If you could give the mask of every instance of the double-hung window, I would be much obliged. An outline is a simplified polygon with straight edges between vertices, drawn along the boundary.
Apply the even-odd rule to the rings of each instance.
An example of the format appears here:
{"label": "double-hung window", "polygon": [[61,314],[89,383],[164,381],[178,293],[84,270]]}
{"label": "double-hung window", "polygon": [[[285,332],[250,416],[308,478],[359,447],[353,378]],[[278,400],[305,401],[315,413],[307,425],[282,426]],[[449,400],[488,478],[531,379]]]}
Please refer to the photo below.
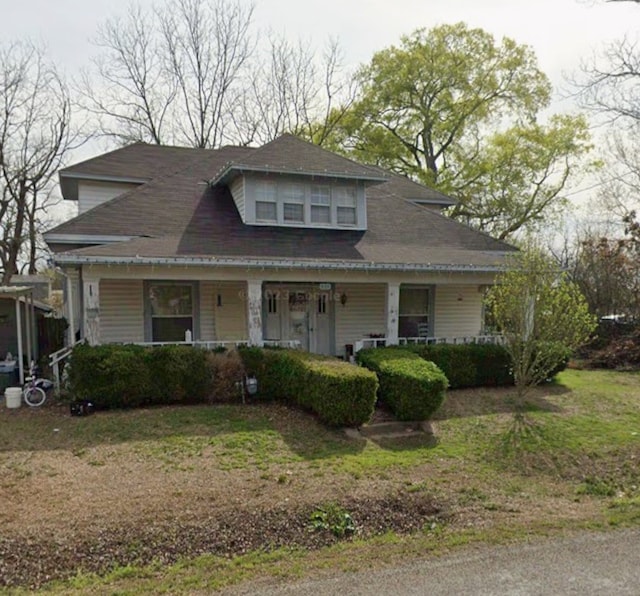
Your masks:
{"label": "double-hung window", "polygon": [[356,190],[354,187],[344,186],[338,186],[334,188],[334,195],[336,207],[336,221],[338,225],[356,225]]}
{"label": "double-hung window", "polygon": [[192,284],[168,283],[151,283],[148,287],[148,296],[150,308],[151,324],[151,340],[157,342],[165,342],[184,341],[186,330],[194,332],[194,300]]}
{"label": "double-hung window", "polygon": [[331,187],[328,185],[318,185],[312,185],[310,196],[311,206],[310,211],[311,223],[327,224],[331,224]]}
{"label": "double-hung window", "polygon": [[305,185],[298,183],[288,183],[284,185],[282,193],[283,199],[283,221],[291,223],[304,223],[305,191]]}
{"label": "double-hung window", "polygon": [[429,335],[429,313],[430,293],[428,288],[411,288],[403,287],[400,289],[399,304],[399,318],[398,333],[399,337],[425,337]]}
{"label": "double-hung window", "polygon": [[256,220],[263,222],[277,222],[277,184],[273,181],[261,181],[257,183],[256,192],[256,202],[255,206],[256,214]]}

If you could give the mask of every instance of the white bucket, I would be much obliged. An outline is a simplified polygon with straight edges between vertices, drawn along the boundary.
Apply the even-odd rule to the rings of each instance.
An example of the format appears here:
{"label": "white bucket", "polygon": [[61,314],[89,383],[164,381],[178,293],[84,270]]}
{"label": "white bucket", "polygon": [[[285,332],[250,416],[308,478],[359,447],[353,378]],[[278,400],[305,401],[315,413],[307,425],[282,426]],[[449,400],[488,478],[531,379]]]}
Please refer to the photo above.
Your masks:
{"label": "white bucket", "polygon": [[22,388],[18,387],[9,387],[5,389],[6,408],[18,408],[21,406],[22,398]]}

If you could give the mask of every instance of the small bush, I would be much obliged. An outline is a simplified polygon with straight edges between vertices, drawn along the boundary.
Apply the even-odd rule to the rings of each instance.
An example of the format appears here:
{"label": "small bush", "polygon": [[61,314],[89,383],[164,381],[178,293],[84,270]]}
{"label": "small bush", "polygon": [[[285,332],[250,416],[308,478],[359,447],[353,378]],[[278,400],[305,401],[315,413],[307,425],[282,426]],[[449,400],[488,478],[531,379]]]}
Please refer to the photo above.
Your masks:
{"label": "small bush", "polygon": [[416,345],[406,346],[407,349],[417,354],[424,359],[435,363],[445,374],[452,388],[457,388],[483,386],[500,386],[513,384],[513,377],[511,369],[511,360],[508,352],[503,346],[492,344],[431,344],[429,345]]}
{"label": "small bush", "polygon": [[264,399],[273,399],[299,405],[316,413],[323,422],[335,426],[359,426],[368,421],[373,413],[376,399],[377,380],[375,375],[334,358],[324,357],[294,350],[249,348],[243,348],[239,351],[248,374],[255,374],[258,380],[258,397]]}
{"label": "small bush", "polygon": [[399,420],[428,420],[442,404],[448,384],[445,374],[432,362],[426,361],[411,351],[395,348],[375,348],[360,351],[357,355],[358,362],[367,368],[376,372],[379,380],[379,397],[394,413]]}
{"label": "small bush", "polygon": [[243,381],[245,374],[245,369],[241,358],[236,350],[231,351],[215,352],[207,352],[207,366],[211,375],[211,380],[209,402],[232,402],[241,399],[241,392],[237,385],[238,381]]}
{"label": "small bush", "polygon": [[328,503],[328,504],[315,510],[310,516],[310,521],[309,526],[312,530],[319,531],[328,531],[338,538],[342,538],[356,531],[356,525],[351,515],[346,509],[335,503]]}

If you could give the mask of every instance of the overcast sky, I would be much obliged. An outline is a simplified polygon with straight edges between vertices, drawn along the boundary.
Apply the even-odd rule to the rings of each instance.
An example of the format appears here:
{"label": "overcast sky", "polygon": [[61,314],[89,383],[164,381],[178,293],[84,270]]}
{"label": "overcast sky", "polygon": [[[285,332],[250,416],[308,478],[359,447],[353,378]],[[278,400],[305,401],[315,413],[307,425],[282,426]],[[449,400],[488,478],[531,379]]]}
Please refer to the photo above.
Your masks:
{"label": "overcast sky", "polygon": [[[549,76],[557,91],[562,88],[564,74],[570,74],[578,69],[581,59],[588,58],[607,43],[627,35],[636,36],[640,19],[640,4],[629,2],[608,3],[601,0],[256,0],[254,20],[259,29],[283,31],[293,39],[301,37],[320,47],[329,36],[339,38],[347,64],[354,66],[369,60],[373,52],[398,42],[400,36],[420,27],[430,28],[438,24],[462,21],[473,27],[481,27],[498,37],[507,36],[533,47],[538,57],[541,69]],[[130,0],[0,0],[0,37],[2,41],[26,37],[46,43],[52,58],[72,77],[95,51],[89,42],[99,24],[109,17],[125,13]],[[82,159],[100,151],[94,144],[82,150]],[[571,103],[566,100],[555,104],[554,109],[572,109]],[[158,0],[140,0],[139,4],[151,6]]]}
{"label": "overcast sky", "polygon": [[[354,65],[368,60],[373,52],[397,42],[401,35],[420,27],[429,28],[437,24],[464,21],[471,26],[479,26],[499,37],[506,35],[535,48],[542,68],[557,86],[562,80],[562,73],[574,70],[582,57],[588,56],[597,46],[627,34],[637,32],[640,5],[631,2],[607,3],[601,0],[256,0],[255,22],[260,28],[282,30],[293,37],[301,36],[320,45],[330,35],[340,39],[348,61]],[[98,24],[110,16],[124,13],[130,0],[0,0],[0,40],[28,37],[46,42],[53,58],[72,75],[94,50],[89,41]],[[155,0],[140,0],[140,4],[152,6]]]}

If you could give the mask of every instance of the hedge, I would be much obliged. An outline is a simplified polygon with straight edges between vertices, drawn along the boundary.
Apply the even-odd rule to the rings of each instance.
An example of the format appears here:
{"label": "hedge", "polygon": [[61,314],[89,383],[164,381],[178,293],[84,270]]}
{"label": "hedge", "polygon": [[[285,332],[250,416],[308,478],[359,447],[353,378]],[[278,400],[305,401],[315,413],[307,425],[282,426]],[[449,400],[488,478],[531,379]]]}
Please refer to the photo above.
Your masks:
{"label": "hedge", "polygon": [[412,351],[424,359],[435,363],[444,373],[449,381],[450,387],[455,388],[482,386],[504,386],[513,384],[513,378],[510,355],[503,346],[494,344],[421,344],[405,346],[401,348]]}
{"label": "hedge", "polygon": [[148,405],[209,402],[215,385],[207,359],[209,354],[204,350],[188,346],[173,345],[150,348],[134,345],[111,345],[91,346],[81,344],[74,347],[69,374],[69,392],[74,399],[88,399],[99,409],[139,407]]}
{"label": "hedge", "polygon": [[374,410],[378,385],[376,375],[366,370],[333,358],[315,355],[295,350],[277,349],[265,349],[252,347],[239,349],[247,374],[254,374],[258,381],[258,390],[257,397],[265,399],[275,399],[298,405],[317,414],[322,421],[333,426],[360,426],[371,418]]}
{"label": "hedge", "polygon": [[426,361],[412,351],[391,347],[360,350],[357,355],[358,362],[378,375],[379,389],[378,393],[380,400],[388,406],[399,420],[427,420],[436,412],[443,402],[448,384],[445,374],[432,362]]}
{"label": "hedge", "polygon": [[[444,372],[450,383],[450,387],[454,389],[467,387],[490,386],[506,386],[513,385],[514,381],[510,354],[504,346],[495,344],[421,344],[404,346],[401,348],[414,352],[424,359],[433,362]],[[571,354],[569,350],[559,347],[558,351],[563,359],[547,376],[551,378],[566,368]]]}

